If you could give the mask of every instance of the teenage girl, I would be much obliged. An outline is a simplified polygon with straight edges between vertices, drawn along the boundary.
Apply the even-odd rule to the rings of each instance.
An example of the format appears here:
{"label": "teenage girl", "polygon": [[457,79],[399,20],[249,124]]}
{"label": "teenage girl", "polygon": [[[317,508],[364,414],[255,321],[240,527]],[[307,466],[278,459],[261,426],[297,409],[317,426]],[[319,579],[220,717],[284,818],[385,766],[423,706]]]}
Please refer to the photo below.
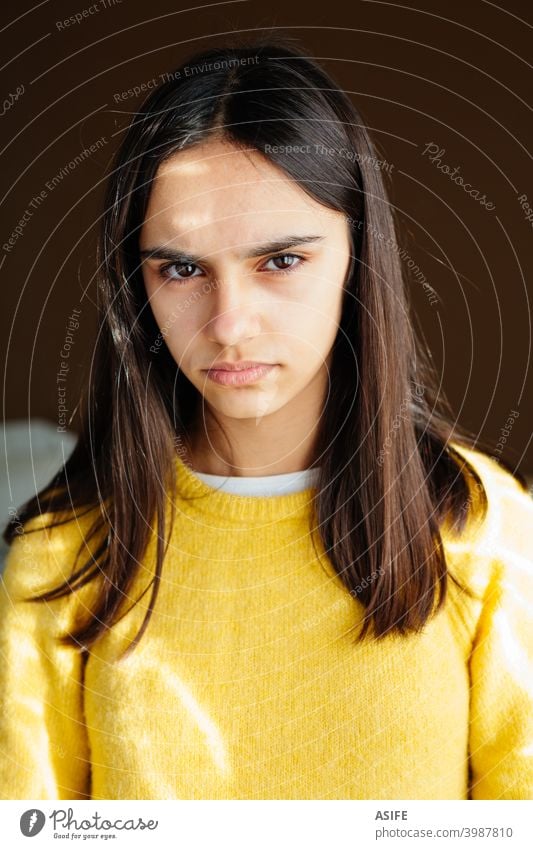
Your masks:
{"label": "teenage girl", "polygon": [[0,786],[3,799],[527,799],[533,798],[531,679],[533,580],[533,504],[523,480],[455,424],[414,330],[393,213],[384,182],[384,166],[351,100],[304,49],[287,41],[262,41],[206,50],[171,72],[134,115],[109,172],[98,252],[98,330],[76,448],[50,485],[14,513],[3,537],[11,544],[0,591]]}

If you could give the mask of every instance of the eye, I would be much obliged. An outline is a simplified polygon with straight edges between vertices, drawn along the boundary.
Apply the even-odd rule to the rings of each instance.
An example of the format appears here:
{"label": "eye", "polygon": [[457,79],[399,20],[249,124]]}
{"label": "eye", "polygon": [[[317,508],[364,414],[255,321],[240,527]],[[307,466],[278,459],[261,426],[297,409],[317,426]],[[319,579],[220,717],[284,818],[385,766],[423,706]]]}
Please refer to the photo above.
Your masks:
{"label": "eye", "polygon": [[187,280],[196,275],[187,274],[185,277],[168,274],[169,269],[175,268],[179,272],[190,269],[198,268],[200,267],[192,263],[181,264],[174,262],[160,267],[157,272],[163,279],[171,281],[182,280]]}
{"label": "eye", "polygon": [[281,260],[296,260],[296,262],[292,262],[288,267],[283,268],[279,268],[273,269],[276,273],[287,273],[292,271],[296,267],[302,264],[306,261],[305,258],[295,254],[282,254],[271,257],[266,263]]}
{"label": "eye", "polygon": [[[201,267],[192,262],[187,262],[183,263],[175,262],[169,262],[158,269],[158,275],[167,281],[191,280],[194,277],[198,277],[203,273]],[[278,254],[277,256],[273,256],[268,259],[264,265],[264,269],[279,274],[285,274],[293,270],[297,266],[305,262],[305,258],[296,254]],[[280,263],[274,268],[268,268],[268,263]]]}

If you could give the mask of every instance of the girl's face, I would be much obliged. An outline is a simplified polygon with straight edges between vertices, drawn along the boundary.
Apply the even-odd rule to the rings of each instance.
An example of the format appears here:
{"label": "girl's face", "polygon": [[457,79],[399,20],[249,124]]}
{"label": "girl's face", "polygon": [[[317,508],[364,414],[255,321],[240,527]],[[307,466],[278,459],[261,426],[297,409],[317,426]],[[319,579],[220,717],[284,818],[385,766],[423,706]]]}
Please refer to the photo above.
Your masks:
{"label": "girl's face", "polygon": [[[346,217],[315,202],[295,182],[253,148],[244,153],[226,141],[211,140],[174,155],[160,166],[154,181],[140,237],[143,278],[148,299],[165,342],[180,369],[219,416],[235,419],[264,418],[286,407],[289,427],[301,414],[308,419],[311,409],[319,414],[328,386],[329,355],[340,323],[343,286],[350,261],[351,242]],[[228,383],[223,371],[219,382],[207,374],[207,370],[224,362],[234,364],[244,360],[271,365],[271,369],[249,376],[245,382]],[[162,343],[160,338],[152,349],[157,351]]]}

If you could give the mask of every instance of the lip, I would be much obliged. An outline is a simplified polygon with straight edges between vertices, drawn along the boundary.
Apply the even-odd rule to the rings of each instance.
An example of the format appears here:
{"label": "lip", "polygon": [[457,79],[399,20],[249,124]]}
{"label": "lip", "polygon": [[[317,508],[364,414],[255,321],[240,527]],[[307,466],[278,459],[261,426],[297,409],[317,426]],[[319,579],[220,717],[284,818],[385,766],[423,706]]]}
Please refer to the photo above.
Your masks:
{"label": "lip", "polygon": [[233,386],[239,386],[255,382],[266,376],[272,369],[276,368],[277,364],[255,363],[223,364],[221,366],[231,366],[228,368],[224,367],[220,367],[204,370],[209,379],[220,385]]}
{"label": "lip", "polygon": [[235,363],[227,362],[221,362],[214,365],[209,370],[226,370],[228,371],[249,369],[250,368],[254,368],[260,366],[271,365],[266,363],[258,361],[240,361]]}

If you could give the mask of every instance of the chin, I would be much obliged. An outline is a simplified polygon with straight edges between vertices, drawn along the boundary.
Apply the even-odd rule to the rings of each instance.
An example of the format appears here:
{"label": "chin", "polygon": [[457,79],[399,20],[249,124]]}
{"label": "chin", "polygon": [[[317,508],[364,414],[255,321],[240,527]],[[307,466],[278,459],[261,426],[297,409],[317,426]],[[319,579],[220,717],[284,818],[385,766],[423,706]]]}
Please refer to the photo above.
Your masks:
{"label": "chin", "polygon": [[252,392],[246,391],[248,398],[244,398],[206,399],[213,408],[229,418],[240,419],[260,419],[268,416],[274,413],[284,405],[277,400],[275,404],[267,398],[263,397],[256,392],[252,398]]}

